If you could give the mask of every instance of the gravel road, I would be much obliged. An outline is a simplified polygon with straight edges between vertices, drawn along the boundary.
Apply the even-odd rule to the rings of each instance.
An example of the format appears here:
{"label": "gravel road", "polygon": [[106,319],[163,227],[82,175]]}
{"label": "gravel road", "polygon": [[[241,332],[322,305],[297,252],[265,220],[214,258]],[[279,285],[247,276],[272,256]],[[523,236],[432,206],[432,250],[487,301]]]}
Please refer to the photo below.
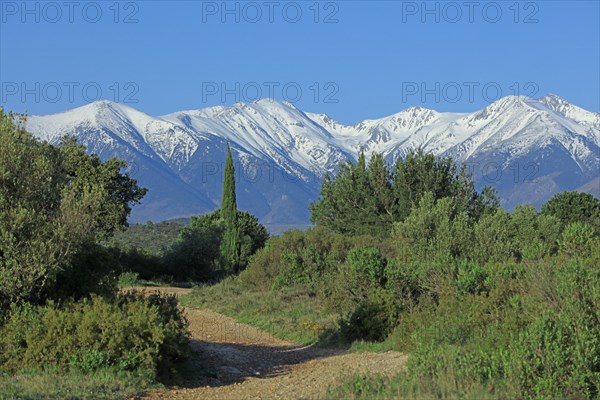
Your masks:
{"label": "gravel road", "polygon": [[[183,386],[148,392],[144,398],[150,399],[318,399],[326,395],[328,387],[337,385],[344,377],[357,373],[367,373],[391,375],[405,368],[407,356],[397,352],[373,353],[351,353],[343,350],[302,346],[276,338],[266,332],[209,310],[188,308],[184,311],[189,321],[192,340],[190,345],[191,357]],[[159,290],[164,293],[187,294],[189,289],[160,287],[139,289],[146,292]]]}

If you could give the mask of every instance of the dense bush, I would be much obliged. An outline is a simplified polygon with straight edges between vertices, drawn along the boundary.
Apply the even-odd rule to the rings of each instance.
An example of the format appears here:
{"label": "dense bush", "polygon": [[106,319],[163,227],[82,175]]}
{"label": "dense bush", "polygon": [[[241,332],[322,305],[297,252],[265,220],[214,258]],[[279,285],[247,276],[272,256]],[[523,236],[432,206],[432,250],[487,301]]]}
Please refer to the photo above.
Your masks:
{"label": "dense bush", "polygon": [[419,204],[404,221],[394,224],[392,236],[398,244],[398,251],[404,255],[403,260],[416,260],[447,261],[453,259],[469,259],[480,263],[516,260],[537,260],[557,253],[561,229],[560,220],[553,216],[540,214],[531,206],[517,206],[513,214],[502,210],[486,213],[474,223],[469,218],[467,213],[460,210],[452,198],[444,198],[436,202],[430,193],[425,193]]}
{"label": "dense bush", "polygon": [[[137,182],[121,172],[125,165],[123,161],[113,159],[103,162],[98,156],[86,154],[85,148],[77,144],[74,139],[66,139],[61,146],[54,146],[38,140],[13,121],[15,116],[5,115],[0,108],[0,308],[14,301],[28,301],[43,302],[57,280],[57,275],[62,272],[62,280],[66,279],[71,270],[86,267],[86,263],[80,262],[82,254],[90,244],[108,236],[125,225],[132,205],[139,201],[147,192],[138,186]],[[85,272],[74,271],[75,276]],[[62,287],[70,284],[63,282]]]}
{"label": "dense bush", "polygon": [[209,281],[242,270],[246,267],[250,257],[257,251],[264,246],[269,237],[268,233],[265,227],[259,223],[256,217],[244,211],[238,211],[237,220],[239,254],[237,258],[238,265],[232,270],[230,264],[222,259],[222,243],[226,228],[219,209],[208,214],[192,217],[190,224],[181,229],[179,238],[165,256],[165,265],[170,274],[179,280]]}
{"label": "dense bush", "polygon": [[74,369],[89,372],[103,368],[111,368],[121,371],[132,371],[153,377],[166,378],[173,373],[175,364],[186,357],[188,343],[187,322],[178,307],[176,297],[153,295],[146,297],[134,294],[125,294],[112,301],[98,297],[61,305],[33,306],[27,303],[21,306],[13,306],[0,329],[0,369],[11,371],[27,368],[58,368],[64,370]]}
{"label": "dense bush", "polygon": [[[593,261],[555,259],[531,264],[524,269],[511,264],[499,265],[490,264],[473,273],[480,278],[465,282],[482,282],[484,286],[461,283],[460,274],[455,278],[450,270],[438,273],[438,284],[428,288],[427,282],[418,302],[409,312],[401,311],[394,329],[388,339],[399,350],[411,353],[407,372],[378,384],[376,378],[361,377],[362,383],[360,389],[347,384],[335,393],[342,398],[356,393],[368,397],[377,393],[380,397],[519,398],[597,398],[600,394],[600,271]],[[368,337],[375,341],[384,319],[380,307],[361,306],[353,318],[342,321],[341,331],[353,338]],[[462,268],[472,268],[466,263]]]}
{"label": "dense bush", "polygon": [[88,242],[86,246],[82,247],[79,251],[75,253],[71,259],[71,267],[58,272],[54,281],[45,288],[43,298],[58,300],[71,298],[77,300],[92,294],[108,297],[115,296],[117,289],[117,277],[121,269],[117,254],[113,251],[102,246],[92,242]]}
{"label": "dense bush", "polygon": [[559,242],[561,252],[571,256],[588,257],[592,254],[593,248],[600,245],[598,239],[594,233],[594,229],[586,223],[574,222],[567,225],[563,232],[561,240]]}
{"label": "dense bush", "polygon": [[367,282],[368,285],[373,286],[378,286],[383,283],[384,273],[386,266],[386,260],[382,257],[381,252],[377,247],[367,247],[365,248],[355,248],[350,251],[347,256],[347,263],[351,272],[356,275],[358,279]]}
{"label": "dense bush", "polygon": [[223,224],[217,219],[213,219],[211,213],[203,216],[193,217],[190,224],[182,229],[178,240],[168,252],[165,256],[165,263],[170,274],[177,280],[209,280],[214,278],[218,275],[219,265],[220,243],[224,230]]}
{"label": "dense bush", "polygon": [[180,231],[185,224],[185,220],[170,220],[158,223],[147,222],[146,224],[132,224],[125,230],[117,233],[106,243],[110,247],[115,247],[126,250],[133,249],[138,249],[138,251],[151,255],[158,256],[164,255],[169,248],[176,242]]}
{"label": "dense bush", "polygon": [[[386,341],[388,346],[411,354],[407,372],[390,379],[358,377],[360,396],[459,398],[598,398],[600,394],[600,241],[594,227],[585,221],[567,222],[556,213],[538,212],[531,206],[519,206],[512,212],[486,207],[476,218],[455,198],[438,198],[426,191],[405,219],[394,223],[390,240],[333,233],[331,227],[318,227],[305,232],[293,231],[273,240],[253,257],[247,269],[240,277],[241,282],[254,290],[307,288],[327,310],[334,311],[340,316],[338,336],[347,344],[357,340]],[[344,391],[334,392],[340,397],[358,394],[356,386],[346,385]]]}
{"label": "dense bush", "polygon": [[380,288],[371,288],[365,299],[361,300],[351,313],[340,319],[340,333],[343,339],[350,342],[357,340],[372,341],[376,342],[385,340],[397,323],[399,314],[399,306],[397,300],[391,293]]}
{"label": "dense bush", "polygon": [[557,194],[542,206],[541,213],[545,215],[551,215],[559,219],[565,226],[575,222],[586,223],[593,227],[598,235],[600,232],[600,200],[588,193],[570,192],[562,192]]}
{"label": "dense bush", "polygon": [[468,215],[465,211],[459,212],[457,204],[450,198],[443,198],[436,202],[434,196],[430,193],[425,193],[419,203],[405,220],[394,225],[393,236],[401,246],[406,247],[408,259],[417,260],[442,260],[448,257],[458,257],[463,256],[472,241],[473,234]]}
{"label": "dense bush", "polygon": [[419,150],[411,151],[404,157],[399,157],[393,171],[380,154],[373,154],[368,164],[364,154],[360,154],[357,163],[349,162],[341,165],[339,172],[334,179],[327,175],[323,181],[319,199],[310,206],[312,222],[333,232],[351,235],[372,235],[382,237],[389,236],[393,223],[403,221],[420,202],[422,197],[427,193],[431,194],[433,202],[446,198],[452,198],[458,212],[464,211],[471,220],[476,220],[481,216],[498,208],[499,203],[492,189],[486,188],[480,193],[475,191],[473,181],[465,166],[460,167],[449,157],[438,157]]}

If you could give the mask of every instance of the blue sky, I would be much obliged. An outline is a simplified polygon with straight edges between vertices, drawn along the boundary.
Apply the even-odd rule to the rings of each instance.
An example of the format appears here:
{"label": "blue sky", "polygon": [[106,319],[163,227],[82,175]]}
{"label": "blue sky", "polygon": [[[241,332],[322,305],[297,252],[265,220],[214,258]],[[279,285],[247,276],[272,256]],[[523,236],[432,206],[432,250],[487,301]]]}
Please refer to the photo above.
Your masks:
{"label": "blue sky", "polygon": [[600,10],[598,1],[451,2],[361,1],[259,1],[255,2],[147,1],[77,1],[68,6],[62,2],[28,2],[0,0],[0,102],[5,109],[38,114],[59,112],[100,98],[123,102],[153,115],[268,97],[291,101],[304,111],[323,112],[346,124],[391,114],[413,105],[445,111],[470,111],[482,108],[501,95],[522,94],[539,97],[552,92],[588,110],[600,111]]}

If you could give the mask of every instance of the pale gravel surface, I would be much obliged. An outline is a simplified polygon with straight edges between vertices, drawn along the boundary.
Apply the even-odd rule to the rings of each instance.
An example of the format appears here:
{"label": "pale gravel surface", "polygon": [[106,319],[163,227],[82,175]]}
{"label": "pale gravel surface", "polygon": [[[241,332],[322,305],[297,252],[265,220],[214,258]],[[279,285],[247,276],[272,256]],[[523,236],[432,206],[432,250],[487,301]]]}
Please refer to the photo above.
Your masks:
{"label": "pale gravel surface", "polygon": [[[274,337],[268,333],[206,309],[188,309],[185,313],[189,321],[192,339],[191,346],[191,367],[183,387],[177,387],[149,392],[144,398],[151,399],[313,399],[325,397],[328,387],[338,385],[344,377],[357,373],[392,375],[405,368],[406,355],[396,352],[374,353],[350,353],[342,350],[301,346]],[[170,288],[147,288],[143,291],[158,291],[183,295],[190,289]]]}

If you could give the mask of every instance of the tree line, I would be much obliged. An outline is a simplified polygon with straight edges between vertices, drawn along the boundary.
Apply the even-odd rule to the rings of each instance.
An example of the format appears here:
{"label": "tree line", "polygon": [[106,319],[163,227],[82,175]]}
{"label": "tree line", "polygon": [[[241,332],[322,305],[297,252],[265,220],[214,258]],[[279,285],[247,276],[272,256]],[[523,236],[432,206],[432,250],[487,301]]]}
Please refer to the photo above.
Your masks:
{"label": "tree line", "polygon": [[403,221],[419,203],[424,193],[431,193],[434,202],[444,198],[452,198],[453,208],[452,212],[466,211],[470,220],[478,220],[483,214],[499,207],[499,202],[492,188],[486,186],[480,193],[475,190],[471,174],[467,173],[466,166],[458,167],[451,157],[437,157],[419,149],[409,151],[405,157],[398,158],[392,169],[381,154],[374,153],[367,164],[364,153],[360,154],[356,163],[348,162],[341,165],[338,173],[333,178],[328,174],[324,177],[319,199],[310,205],[311,220],[315,225],[324,227],[334,232],[352,235],[365,234],[379,236],[386,236],[390,234],[394,222]]}

